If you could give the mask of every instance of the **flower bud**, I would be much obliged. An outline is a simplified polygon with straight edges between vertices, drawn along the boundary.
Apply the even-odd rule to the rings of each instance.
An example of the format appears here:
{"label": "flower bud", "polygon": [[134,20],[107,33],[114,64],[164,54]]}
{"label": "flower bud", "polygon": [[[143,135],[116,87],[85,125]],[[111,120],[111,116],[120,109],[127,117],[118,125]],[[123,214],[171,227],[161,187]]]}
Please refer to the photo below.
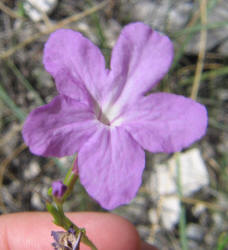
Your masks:
{"label": "flower bud", "polygon": [[61,198],[64,194],[67,189],[67,186],[64,184],[63,183],[61,180],[57,180],[59,181],[54,181],[52,184],[52,195],[58,198]]}

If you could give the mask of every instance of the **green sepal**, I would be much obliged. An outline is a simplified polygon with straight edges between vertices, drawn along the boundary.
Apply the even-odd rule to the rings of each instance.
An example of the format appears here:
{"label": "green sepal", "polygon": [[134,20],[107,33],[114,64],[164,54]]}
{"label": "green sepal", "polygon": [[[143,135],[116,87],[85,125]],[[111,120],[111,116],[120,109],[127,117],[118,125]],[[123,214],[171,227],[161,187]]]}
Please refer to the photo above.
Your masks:
{"label": "green sepal", "polygon": [[48,202],[46,202],[46,207],[48,211],[53,217],[53,223],[63,228],[67,231],[70,229],[74,229],[76,236],[80,232],[84,233],[83,234],[81,240],[82,242],[88,246],[93,250],[97,250],[97,248],[95,246],[89,239],[86,235],[86,231],[84,228],[80,228],[75,225],[68,217],[66,217],[63,211],[62,205],[60,204],[54,204],[54,205]]}

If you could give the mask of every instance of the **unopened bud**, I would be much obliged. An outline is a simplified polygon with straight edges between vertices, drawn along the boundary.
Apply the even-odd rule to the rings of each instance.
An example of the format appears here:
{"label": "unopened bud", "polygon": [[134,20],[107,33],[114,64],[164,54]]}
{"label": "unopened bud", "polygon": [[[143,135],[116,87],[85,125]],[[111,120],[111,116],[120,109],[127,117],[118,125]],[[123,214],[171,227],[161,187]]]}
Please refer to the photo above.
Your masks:
{"label": "unopened bud", "polygon": [[67,189],[67,186],[64,184],[63,183],[61,180],[57,180],[59,181],[54,181],[52,184],[52,195],[58,198],[61,198],[63,196]]}

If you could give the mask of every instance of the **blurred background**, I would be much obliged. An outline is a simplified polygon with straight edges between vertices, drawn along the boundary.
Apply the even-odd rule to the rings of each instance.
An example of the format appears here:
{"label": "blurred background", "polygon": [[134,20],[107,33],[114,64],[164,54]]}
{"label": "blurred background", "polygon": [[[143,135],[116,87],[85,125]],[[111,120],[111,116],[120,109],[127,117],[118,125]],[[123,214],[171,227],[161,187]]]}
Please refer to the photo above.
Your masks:
{"label": "blurred background", "polygon": [[[156,90],[175,93],[188,96],[206,105],[209,117],[209,124],[206,136],[190,148],[179,154],[172,155],[156,154],[147,154],[147,164],[144,174],[143,183],[136,198],[130,204],[112,211],[130,220],[137,228],[142,238],[148,242],[156,245],[162,249],[228,249],[228,99],[228,2],[224,0],[111,0],[107,1],[83,0],[1,0],[0,5],[0,171],[0,214],[22,211],[45,211],[45,198],[52,181],[63,177],[71,165],[74,158],[48,159],[32,155],[24,144],[21,135],[21,128],[28,113],[36,107],[49,102],[57,93],[53,79],[44,69],[42,64],[43,46],[50,33],[59,28],[67,27],[81,32],[99,46],[109,63],[110,52],[123,26],[130,22],[139,21],[149,24],[152,28],[168,35],[175,44],[175,56],[173,64],[167,76],[161,81]],[[81,185],[77,184],[75,193],[65,205],[66,211],[103,211],[86,193]]]}

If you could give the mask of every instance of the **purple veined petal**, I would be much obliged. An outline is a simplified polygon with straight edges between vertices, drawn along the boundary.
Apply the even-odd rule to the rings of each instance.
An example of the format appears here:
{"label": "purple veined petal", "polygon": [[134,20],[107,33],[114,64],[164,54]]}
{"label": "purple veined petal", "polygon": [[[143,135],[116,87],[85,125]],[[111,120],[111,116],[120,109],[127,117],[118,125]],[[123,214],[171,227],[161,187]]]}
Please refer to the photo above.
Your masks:
{"label": "purple veined petal", "polygon": [[174,52],[172,43],[168,37],[153,30],[148,26],[142,23],[132,23],[124,27],[114,48],[113,49],[111,60],[111,69],[109,74],[110,82],[110,91],[112,91],[112,103],[116,101],[115,106],[118,106],[119,110],[114,111],[110,118],[114,118],[117,112],[126,105],[128,105],[140,96],[144,95],[149,90],[155,86],[164,76],[167,72],[172,62]]}
{"label": "purple veined petal", "polygon": [[123,119],[122,125],[143,148],[151,152],[161,152],[170,153],[179,151],[189,146],[194,142],[199,139],[205,134],[207,126],[207,113],[206,108],[202,105],[189,98],[172,94],[164,93],[157,93],[141,98],[132,109],[125,113],[122,119]]}
{"label": "purple veined petal", "polygon": [[118,206],[130,202],[135,195],[141,183],[142,175],[145,163],[145,153],[139,144],[135,142],[133,138],[125,131],[118,127],[109,128],[108,126],[104,126],[94,134],[86,144],[84,144],[78,154],[78,160],[80,181],[92,197],[100,203],[100,205],[106,209],[113,209]]}
{"label": "purple veined petal", "polygon": [[45,45],[43,62],[46,69],[54,78],[59,92],[60,93],[82,102],[88,102],[88,100],[92,95],[92,99],[100,100],[106,82],[107,72],[105,68],[105,60],[99,49],[94,44],[84,37],[78,32],[67,29],[61,29],[51,34]]}
{"label": "purple veined petal", "polygon": [[40,107],[32,111],[26,119],[22,132],[25,143],[28,145],[31,152],[37,155],[60,157],[73,154],[79,150],[80,148],[97,129],[97,121],[94,114],[89,107],[70,98],[65,96],[57,96],[48,104]]}

